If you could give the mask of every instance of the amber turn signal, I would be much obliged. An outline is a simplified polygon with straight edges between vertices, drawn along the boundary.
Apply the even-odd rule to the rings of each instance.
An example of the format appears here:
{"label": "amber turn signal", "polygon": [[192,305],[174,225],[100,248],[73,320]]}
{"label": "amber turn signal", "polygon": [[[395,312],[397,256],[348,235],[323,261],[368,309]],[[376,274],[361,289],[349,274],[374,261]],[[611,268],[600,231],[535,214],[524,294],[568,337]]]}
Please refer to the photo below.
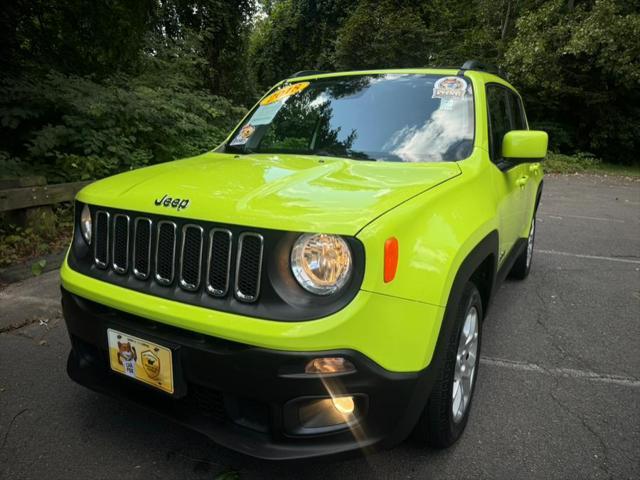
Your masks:
{"label": "amber turn signal", "polygon": [[394,237],[390,237],[385,241],[384,264],[384,282],[387,283],[391,282],[395,277],[397,271],[399,250],[398,240]]}

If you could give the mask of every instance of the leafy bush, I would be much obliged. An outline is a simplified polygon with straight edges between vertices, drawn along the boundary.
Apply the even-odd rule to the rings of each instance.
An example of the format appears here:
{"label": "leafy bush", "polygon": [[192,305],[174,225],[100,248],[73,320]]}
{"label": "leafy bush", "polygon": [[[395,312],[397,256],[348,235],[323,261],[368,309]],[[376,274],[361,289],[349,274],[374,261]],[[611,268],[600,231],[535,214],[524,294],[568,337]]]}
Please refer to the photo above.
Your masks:
{"label": "leafy bush", "polygon": [[150,83],[146,78],[121,75],[99,82],[87,77],[67,76],[51,70],[44,78],[26,76],[5,80],[0,86],[0,120],[2,142],[7,150],[0,152],[0,170],[9,174],[23,170],[45,175],[49,182],[79,180],[99,178],[125,170],[197,154],[215,147],[243,114],[244,109],[236,107],[227,100],[192,88],[188,85],[167,81],[166,85]]}
{"label": "leafy bush", "polygon": [[574,155],[567,155],[553,152],[549,152],[544,162],[544,170],[553,173],[575,173],[588,171],[596,169],[602,165],[602,161],[592,154],[584,152],[579,152]]}
{"label": "leafy bush", "polygon": [[532,121],[528,124],[530,128],[536,130],[541,130],[547,132],[549,137],[549,149],[555,152],[570,152],[575,151],[575,145],[573,140],[575,135],[574,128],[570,125],[563,124],[558,122],[548,121]]}

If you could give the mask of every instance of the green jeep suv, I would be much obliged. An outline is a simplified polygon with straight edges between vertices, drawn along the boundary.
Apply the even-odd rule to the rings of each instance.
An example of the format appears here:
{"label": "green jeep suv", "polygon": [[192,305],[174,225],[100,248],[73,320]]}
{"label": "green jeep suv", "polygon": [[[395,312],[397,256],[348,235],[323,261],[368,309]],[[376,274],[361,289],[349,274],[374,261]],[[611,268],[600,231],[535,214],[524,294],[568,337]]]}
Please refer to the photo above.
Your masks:
{"label": "green jeep suv", "polygon": [[199,156],[124,173],[89,185],[77,195],[74,237],[61,271],[63,310],[72,345],[67,367],[70,377],[86,387],[140,404],[206,434],[222,445],[260,458],[292,459],[397,445],[412,433],[421,442],[444,448],[457,440],[467,423],[477,376],[483,325],[492,295],[507,274],[523,280],[531,267],[537,207],[542,189],[542,170],[538,162],[546,156],[547,134],[529,130],[521,98],[511,84],[469,61],[461,69],[407,69],[332,73],[300,72],[274,86],[217,149]]}

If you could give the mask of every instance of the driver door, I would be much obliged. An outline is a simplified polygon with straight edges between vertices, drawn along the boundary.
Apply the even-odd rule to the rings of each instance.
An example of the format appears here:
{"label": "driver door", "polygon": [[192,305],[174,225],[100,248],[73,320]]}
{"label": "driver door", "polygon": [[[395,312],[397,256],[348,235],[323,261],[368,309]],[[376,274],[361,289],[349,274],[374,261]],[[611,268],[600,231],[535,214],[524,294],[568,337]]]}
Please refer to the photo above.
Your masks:
{"label": "driver door", "polygon": [[513,98],[518,98],[509,88],[496,84],[489,84],[486,88],[487,105],[489,126],[489,152],[491,160],[496,167],[492,170],[492,179],[496,200],[499,219],[499,266],[503,262],[524,230],[526,191],[528,180],[528,164],[509,166],[502,156],[502,141],[505,134],[510,130],[523,129],[518,119],[514,117]]}

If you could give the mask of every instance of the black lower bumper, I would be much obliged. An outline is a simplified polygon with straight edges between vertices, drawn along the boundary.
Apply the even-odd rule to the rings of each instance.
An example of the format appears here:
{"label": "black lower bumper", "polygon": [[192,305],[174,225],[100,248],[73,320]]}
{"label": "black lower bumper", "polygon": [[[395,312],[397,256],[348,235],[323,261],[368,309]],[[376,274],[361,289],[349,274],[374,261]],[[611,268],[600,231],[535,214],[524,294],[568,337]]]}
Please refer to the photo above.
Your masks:
{"label": "black lower bumper", "polygon": [[[202,335],[124,313],[74,295],[62,289],[63,312],[72,343],[68,364],[68,374],[75,381],[94,390],[130,401],[169,417],[210,437],[219,444],[255,457],[276,460],[307,458],[375,448],[388,448],[404,440],[413,428],[424,406],[433,382],[431,368],[415,373],[394,373],[385,370],[360,353],[349,350],[317,352],[285,352],[260,348]],[[113,329],[173,348],[176,394],[169,395],[112,371],[108,365],[107,328]],[[360,420],[349,426],[336,427],[333,431],[296,430],[295,425],[299,420],[295,403],[302,398],[329,398],[328,389],[363,399]],[[321,378],[304,374],[304,367],[308,361],[319,356],[343,356],[352,362],[357,371],[343,375]]]}

